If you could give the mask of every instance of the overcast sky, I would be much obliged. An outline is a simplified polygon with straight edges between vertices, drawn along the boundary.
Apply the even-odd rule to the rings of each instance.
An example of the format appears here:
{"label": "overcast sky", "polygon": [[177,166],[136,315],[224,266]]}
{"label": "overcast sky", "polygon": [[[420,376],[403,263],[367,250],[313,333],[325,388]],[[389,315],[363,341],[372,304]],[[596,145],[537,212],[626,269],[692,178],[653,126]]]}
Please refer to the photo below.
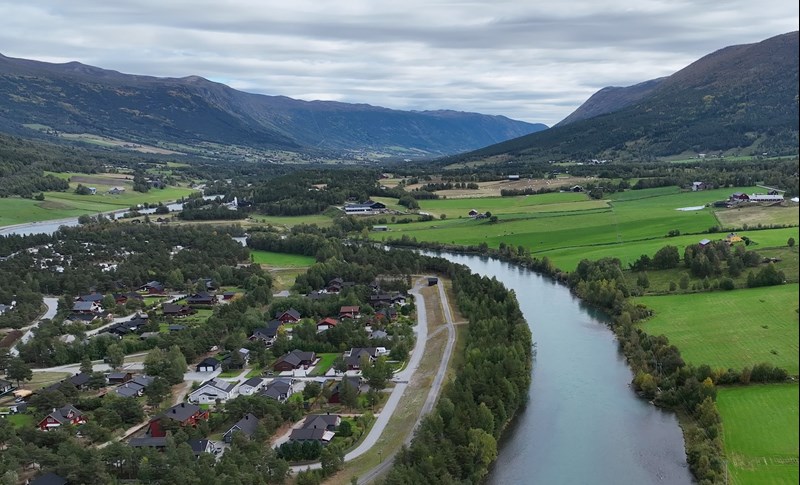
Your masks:
{"label": "overcast sky", "polygon": [[447,1],[443,0],[215,0],[12,0],[0,0],[0,54],[53,62],[77,61],[127,73],[177,77],[199,75],[245,91],[311,100],[331,100],[411,110],[449,109],[499,115],[552,125],[564,118],[595,92],[605,86],[626,86],[669,74],[724,46],[756,42],[798,29],[797,0],[555,0],[548,2],[532,0]]}

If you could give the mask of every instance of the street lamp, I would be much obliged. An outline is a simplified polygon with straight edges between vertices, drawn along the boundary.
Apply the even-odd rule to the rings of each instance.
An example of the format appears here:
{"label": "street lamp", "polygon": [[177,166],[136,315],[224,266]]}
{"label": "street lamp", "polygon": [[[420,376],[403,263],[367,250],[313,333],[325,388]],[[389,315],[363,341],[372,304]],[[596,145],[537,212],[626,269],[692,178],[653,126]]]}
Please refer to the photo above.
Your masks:
{"label": "street lamp", "polygon": [[378,451],[379,457],[379,462],[382,463],[382,450],[380,450]]}

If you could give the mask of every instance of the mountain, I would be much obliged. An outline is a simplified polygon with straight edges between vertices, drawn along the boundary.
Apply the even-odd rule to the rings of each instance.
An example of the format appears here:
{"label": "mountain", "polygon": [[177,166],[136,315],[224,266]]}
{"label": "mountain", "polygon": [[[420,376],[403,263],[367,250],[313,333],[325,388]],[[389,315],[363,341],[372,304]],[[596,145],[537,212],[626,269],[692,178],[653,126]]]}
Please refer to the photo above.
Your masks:
{"label": "mountain", "polygon": [[768,39],[758,43],[726,47],[702,58],[670,76],[625,88],[607,88],[597,93],[574,113],[553,128],[447,159],[447,163],[491,158],[498,160],[536,160],[631,159],[646,160],[664,156],[714,152],[753,154],[769,153],[773,155],[798,153],[798,80],[799,39],[796,31]]}
{"label": "mountain", "polygon": [[657,79],[646,81],[632,86],[624,87],[606,87],[594,94],[575,111],[554,126],[563,126],[574,122],[617,111],[629,106],[637,102],[652,92],[665,78],[657,78]]}
{"label": "mountain", "polygon": [[30,127],[50,133],[89,134],[123,141],[171,148],[180,151],[201,146],[214,148],[229,145],[258,149],[316,154],[327,152],[367,152],[408,156],[425,156],[450,154],[472,150],[545,129],[546,125],[525,123],[504,117],[451,111],[402,111],[361,104],[297,100],[282,96],[270,96],[243,92],[200,77],[164,78],[126,74],[73,62],[57,64],[0,56],[0,131],[25,136],[35,133]]}

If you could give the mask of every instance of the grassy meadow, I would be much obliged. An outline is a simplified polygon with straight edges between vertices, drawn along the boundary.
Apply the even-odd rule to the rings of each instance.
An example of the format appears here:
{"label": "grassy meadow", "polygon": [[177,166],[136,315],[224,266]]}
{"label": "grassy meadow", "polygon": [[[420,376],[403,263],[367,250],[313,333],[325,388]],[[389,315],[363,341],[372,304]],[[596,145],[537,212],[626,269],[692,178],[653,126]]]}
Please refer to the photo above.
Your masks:
{"label": "grassy meadow", "polygon": [[297,268],[310,266],[315,262],[315,258],[308,256],[294,254],[273,252],[258,250],[250,250],[252,262],[278,268]]}
{"label": "grassy meadow", "polygon": [[[31,222],[75,217],[85,214],[93,214],[125,209],[138,204],[164,202],[172,202],[195,191],[186,187],[168,187],[164,189],[152,189],[146,193],[132,191],[132,176],[123,174],[100,174],[94,175],[74,173],[51,173],[58,177],[70,180],[70,189],[65,192],[44,192],[45,200],[41,201],[12,197],[0,199],[0,227],[10,225]],[[95,187],[98,192],[94,195],[78,195],[73,192],[79,183],[89,187]],[[106,193],[113,186],[125,187],[124,193],[114,195]]]}
{"label": "grassy meadow", "polygon": [[724,447],[727,458],[729,484],[798,484],[798,445],[798,384],[783,384],[755,385],[743,387],[719,388],[717,403],[723,422]]}
{"label": "grassy meadow", "polygon": [[799,372],[798,356],[800,336],[798,332],[798,293],[799,285],[795,283],[772,287],[661,296],[649,296],[636,298],[634,302],[643,304],[654,311],[655,316],[641,324],[642,328],[651,335],[664,334],[679,349],[684,360],[695,365],[707,364],[714,368],[732,368],[740,370],[744,367],[766,362],[785,369],[794,376]]}

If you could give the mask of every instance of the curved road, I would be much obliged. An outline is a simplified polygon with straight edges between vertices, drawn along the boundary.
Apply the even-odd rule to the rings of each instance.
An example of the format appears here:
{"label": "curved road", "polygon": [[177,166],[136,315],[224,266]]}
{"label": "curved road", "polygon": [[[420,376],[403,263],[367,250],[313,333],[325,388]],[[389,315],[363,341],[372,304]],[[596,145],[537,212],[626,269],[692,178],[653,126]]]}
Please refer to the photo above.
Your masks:
{"label": "curved road", "polygon": [[[374,446],[382,434],[402,397],[410,379],[416,371],[422,358],[428,338],[428,325],[425,299],[420,291],[424,287],[423,283],[428,278],[422,278],[409,293],[415,297],[418,323],[415,346],[406,368],[395,374],[393,380],[395,385],[389,398],[377,418],[366,438],[354,449],[345,455],[344,462],[350,461],[364,454]],[[432,409],[441,390],[449,361],[451,357],[455,341],[455,330],[451,311],[443,285],[439,283],[438,287],[448,332],[448,338],[445,348],[443,357],[423,407],[412,428],[403,442],[409,443],[413,437],[413,432],[419,424],[424,415]],[[393,454],[382,458],[382,463],[359,478],[358,483],[368,483],[387,471],[392,465]],[[317,469],[321,467],[320,463],[290,467],[294,473],[310,469]]]}
{"label": "curved road", "polygon": [[21,342],[26,343],[33,335],[33,329],[37,327],[42,320],[47,319],[53,319],[57,312],[59,298],[53,297],[44,297],[43,302],[47,308],[44,314],[38,318],[35,322],[28,326],[20,329],[26,331],[19,340],[8,352],[13,356],[18,356],[17,344]]}

